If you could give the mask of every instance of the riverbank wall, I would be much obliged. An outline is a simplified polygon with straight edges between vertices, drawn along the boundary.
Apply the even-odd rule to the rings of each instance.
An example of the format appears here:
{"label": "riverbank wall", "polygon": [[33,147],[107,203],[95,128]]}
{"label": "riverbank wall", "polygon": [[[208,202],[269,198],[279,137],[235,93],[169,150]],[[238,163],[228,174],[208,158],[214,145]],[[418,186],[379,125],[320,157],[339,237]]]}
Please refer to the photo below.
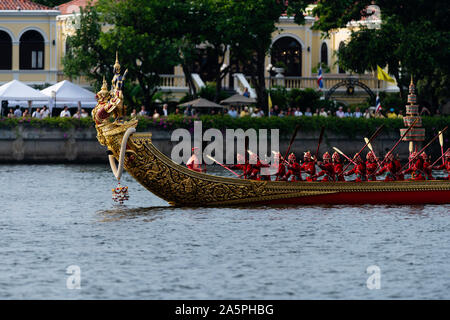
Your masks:
{"label": "riverbank wall", "polygon": [[[96,138],[96,132],[94,128],[75,128],[67,129],[45,128],[37,128],[21,126],[0,129],[0,162],[6,163],[107,163],[106,148],[100,145]],[[319,152],[320,157],[326,151],[333,153],[333,147],[337,147],[349,156],[353,155],[361,149],[364,144],[364,136],[356,136],[350,139],[348,135],[325,131],[324,137]],[[319,132],[305,132],[299,131],[291,149],[298,157],[302,157],[304,151],[310,150],[314,154],[317,148]],[[389,131],[385,130],[373,141],[373,146],[377,155],[381,155],[394,145],[399,138],[398,130]],[[152,130],[152,142],[162,152],[170,157],[173,148],[179,141],[171,142],[171,132],[162,130]],[[402,142],[396,150],[402,160],[406,160],[409,154],[408,143]],[[283,154],[289,145],[290,137],[280,137],[279,146]],[[437,142],[429,151],[436,157],[441,153]],[[367,132],[367,138],[372,133]]]}

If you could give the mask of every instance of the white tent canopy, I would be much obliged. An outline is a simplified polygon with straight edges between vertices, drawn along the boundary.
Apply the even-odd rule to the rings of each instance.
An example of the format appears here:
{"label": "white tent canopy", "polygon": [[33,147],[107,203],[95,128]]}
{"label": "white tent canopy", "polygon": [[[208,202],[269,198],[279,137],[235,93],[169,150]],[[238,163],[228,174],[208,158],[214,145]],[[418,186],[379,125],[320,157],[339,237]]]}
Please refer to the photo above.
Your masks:
{"label": "white tent canopy", "polygon": [[53,85],[45,89],[41,90],[41,93],[47,96],[52,102],[56,101],[56,105],[58,106],[66,104],[76,104],[79,102],[85,105],[90,105],[95,106],[97,102],[96,103],[95,93],[81,87],[70,82],[71,81],[64,80]]}
{"label": "white tent canopy", "polygon": [[36,90],[29,86],[17,80],[13,80],[1,86],[0,87],[0,100],[6,100],[29,101],[44,101],[49,102],[49,97]]}

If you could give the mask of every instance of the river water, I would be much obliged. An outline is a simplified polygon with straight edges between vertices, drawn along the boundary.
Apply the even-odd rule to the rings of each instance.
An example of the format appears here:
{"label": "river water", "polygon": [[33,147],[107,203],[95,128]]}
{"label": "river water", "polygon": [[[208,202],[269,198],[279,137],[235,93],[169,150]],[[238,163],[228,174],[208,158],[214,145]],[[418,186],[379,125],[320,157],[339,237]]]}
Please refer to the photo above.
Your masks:
{"label": "river water", "polygon": [[[122,183],[129,186],[130,199],[126,205],[114,205],[111,199],[111,190],[116,184],[112,174],[106,165],[0,165],[1,204],[0,221],[0,298],[5,299],[301,299],[421,299],[450,299],[450,206],[318,206],[296,207],[207,208],[172,208],[138,184],[126,173]],[[76,272],[71,275],[66,272],[69,265]],[[81,289],[71,289],[76,283]]]}

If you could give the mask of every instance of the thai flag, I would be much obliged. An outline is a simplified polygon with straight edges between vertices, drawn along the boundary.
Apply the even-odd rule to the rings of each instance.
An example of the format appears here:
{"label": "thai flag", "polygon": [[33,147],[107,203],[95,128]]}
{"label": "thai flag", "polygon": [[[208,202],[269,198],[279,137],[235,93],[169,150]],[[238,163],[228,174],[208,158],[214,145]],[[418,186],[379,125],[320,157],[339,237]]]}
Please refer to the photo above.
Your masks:
{"label": "thai flag", "polygon": [[318,75],[317,82],[320,89],[324,88],[323,87],[323,80],[322,71],[321,64],[319,70]]}
{"label": "thai flag", "polygon": [[381,104],[380,99],[378,94],[377,93],[376,100],[376,108],[375,112],[377,113],[380,112],[382,108],[381,109]]}

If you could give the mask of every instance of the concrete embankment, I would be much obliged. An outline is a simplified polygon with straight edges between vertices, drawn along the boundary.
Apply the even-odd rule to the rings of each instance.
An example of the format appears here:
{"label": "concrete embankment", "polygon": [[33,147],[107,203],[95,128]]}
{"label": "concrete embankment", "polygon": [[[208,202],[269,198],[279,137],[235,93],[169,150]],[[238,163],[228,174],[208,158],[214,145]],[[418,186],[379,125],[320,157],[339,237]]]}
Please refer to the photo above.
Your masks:
{"label": "concrete embankment", "polygon": [[[0,162],[7,163],[103,163],[107,161],[106,149],[97,142],[95,128],[81,129],[64,129],[36,128],[20,126],[10,129],[0,128]],[[337,147],[348,155],[353,155],[364,145],[363,136],[358,136],[351,139],[345,135],[332,132],[326,132],[320,149],[320,155],[326,151],[333,152],[332,147]],[[291,150],[299,157],[308,149],[314,154],[317,147],[319,132],[299,132]],[[172,149],[178,142],[171,142],[171,132],[159,130],[152,130],[152,140],[155,146],[169,157]],[[377,154],[384,154],[386,149],[391,147],[399,138],[399,131],[385,131],[377,137],[373,144]],[[396,151],[405,160],[408,156],[408,143],[402,142]],[[280,150],[284,153],[289,143],[290,136],[279,140]],[[434,146],[433,150],[436,155],[440,152],[438,146]]]}

